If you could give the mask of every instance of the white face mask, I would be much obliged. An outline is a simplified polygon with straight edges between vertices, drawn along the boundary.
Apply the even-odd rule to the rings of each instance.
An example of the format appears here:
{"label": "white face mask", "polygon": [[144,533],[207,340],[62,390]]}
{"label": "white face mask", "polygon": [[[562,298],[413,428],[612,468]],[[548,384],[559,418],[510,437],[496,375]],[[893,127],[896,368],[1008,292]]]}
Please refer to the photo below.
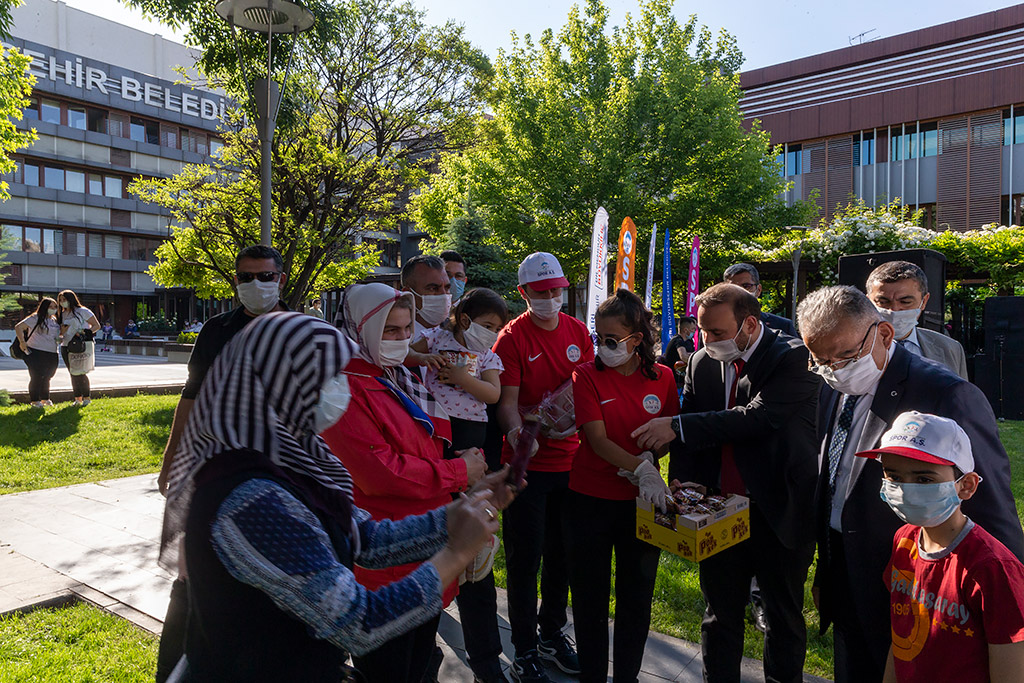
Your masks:
{"label": "white face mask", "polygon": [[882,308],[876,305],[876,308],[885,320],[893,325],[895,329],[895,339],[901,340],[909,336],[916,326],[921,313],[921,309],[909,309],[898,311],[894,311]]}
{"label": "white face mask", "polygon": [[872,356],[873,348],[877,339],[877,333],[878,329],[876,324],[871,346],[866,354],[842,368],[835,370],[827,366],[814,365],[812,371],[821,376],[828,385],[838,392],[849,395],[863,395],[872,389],[880,379],[885,370],[878,367]]}
{"label": "white face mask", "polygon": [[536,316],[538,319],[547,321],[556,318],[561,309],[562,303],[562,295],[560,292],[557,296],[547,299],[529,299],[528,304],[531,314]]}
{"label": "white face mask", "polygon": [[450,294],[442,295],[425,295],[421,296],[422,304],[417,313],[427,327],[435,327],[443,322],[449,315],[452,299]]}
{"label": "white face mask", "polygon": [[386,340],[382,339],[378,350],[378,354],[381,367],[394,367],[402,364],[405,360],[408,354],[411,339],[407,338],[402,340]]}
{"label": "white face mask", "polygon": [[60,302],[60,306],[65,309],[69,308],[70,307],[68,302],[66,300]]}
{"label": "white face mask", "polygon": [[246,310],[256,315],[261,315],[269,312],[278,306],[280,298],[280,288],[278,282],[261,282],[256,278],[250,282],[237,284],[238,298]]}
{"label": "white face mask", "polygon": [[497,340],[498,334],[472,321],[469,327],[463,333],[467,348],[473,351],[480,353],[491,349]]}
{"label": "white face mask", "polygon": [[57,315],[58,309],[54,308],[50,308],[48,311],[48,315],[53,316]]}
{"label": "white face mask", "polygon": [[611,368],[619,367],[629,361],[635,352],[635,349],[631,351],[627,350],[627,342],[620,342],[613,351],[603,344],[599,345],[597,352],[599,358],[605,365]]}
{"label": "white face mask", "polygon": [[[705,346],[707,353],[712,359],[725,363],[729,363],[741,357],[745,350],[740,350],[736,341],[738,335],[742,329],[741,327],[732,339],[714,342],[705,342]],[[749,338],[747,343],[749,344]]]}

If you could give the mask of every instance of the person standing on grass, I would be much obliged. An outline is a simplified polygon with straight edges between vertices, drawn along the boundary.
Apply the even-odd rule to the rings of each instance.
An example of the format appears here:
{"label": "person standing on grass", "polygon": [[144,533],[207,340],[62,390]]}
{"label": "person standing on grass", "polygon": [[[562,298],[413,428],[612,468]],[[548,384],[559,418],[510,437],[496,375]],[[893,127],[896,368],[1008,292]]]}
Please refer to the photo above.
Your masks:
{"label": "person standing on grass", "polygon": [[[188,365],[188,377],[175,411],[168,441],[164,451],[162,467],[157,482],[160,493],[166,493],[167,482],[182,434],[205,378],[217,357],[232,338],[258,316],[274,311],[289,310],[280,297],[287,278],[281,253],[271,247],[256,244],[240,251],[235,260],[235,289],[241,305],[233,310],[213,317],[204,326],[196,340]],[[172,585],[171,597],[161,639],[156,683],[166,680],[182,653],[188,598],[186,580],[180,576]]]}
{"label": "person standing on grass", "polygon": [[[426,330],[415,346],[419,353],[444,355],[450,362],[441,368],[427,370],[425,384],[450,417],[453,441],[445,446],[444,457],[449,460],[460,456],[468,448],[484,449],[488,424],[487,406],[496,404],[500,396],[500,374],[503,368],[500,358],[491,350],[500,331],[508,321],[508,306],[501,296],[489,289],[477,287],[460,298],[447,322],[436,328]],[[497,617],[497,600],[493,571],[462,584],[456,597],[469,664],[479,683],[506,683],[499,660],[502,650]]]}
{"label": "person standing on grass", "polygon": [[[57,320],[61,327],[61,354],[66,366],[70,367],[68,360],[68,345],[75,336],[82,337],[87,341],[91,340],[96,332],[100,330],[100,325],[94,313],[89,309],[81,305],[77,296],[73,291],[68,289],[59,293],[57,300],[60,309]],[[75,406],[82,406],[87,405],[91,402],[90,393],[90,383],[87,374],[76,375],[70,374]]]}
{"label": "person standing on grass", "polygon": [[636,538],[637,495],[663,509],[668,489],[658,467],[658,457],[668,449],[640,450],[629,434],[655,416],[671,417],[679,413],[678,394],[672,370],[655,362],[652,315],[637,295],[621,288],[597,308],[596,321],[597,360],[577,366],[572,376],[576,421],[581,434],[580,447],[573,460],[566,503],[563,509],[563,535],[567,544],[575,630],[582,682],[603,682],[607,681],[609,596],[614,552],[616,606],[613,655],[613,681],[637,681],[650,625],[651,609],[660,549]]}
{"label": "person standing on grass", "polygon": [[60,327],[56,321],[59,306],[53,298],[43,297],[37,306],[36,311],[15,325],[15,333],[22,351],[27,354],[24,360],[30,375],[29,388],[30,402],[33,407],[40,408],[54,405],[49,398],[51,381],[59,364],[58,347],[60,332]]}
{"label": "person standing on grass", "polygon": [[[516,681],[533,683],[549,681],[540,658],[548,659],[566,673],[579,674],[579,661],[571,641],[562,631],[567,623],[568,575],[562,527],[562,512],[568,492],[569,474],[579,441],[574,424],[563,430],[542,430],[533,446],[535,453],[527,465],[527,486],[503,516],[503,541],[506,552],[509,618],[516,657],[511,672]],[[528,311],[511,321],[500,333],[494,349],[504,364],[497,418],[506,435],[501,460],[509,463],[523,428],[523,415],[536,407],[548,395],[569,382],[576,367],[594,359],[594,345],[584,323],[561,312],[563,289],[569,286],[557,259],[549,253],[537,252],[525,257],[518,270],[519,293],[527,303]],[[537,573],[540,571],[541,606],[537,605]]]}

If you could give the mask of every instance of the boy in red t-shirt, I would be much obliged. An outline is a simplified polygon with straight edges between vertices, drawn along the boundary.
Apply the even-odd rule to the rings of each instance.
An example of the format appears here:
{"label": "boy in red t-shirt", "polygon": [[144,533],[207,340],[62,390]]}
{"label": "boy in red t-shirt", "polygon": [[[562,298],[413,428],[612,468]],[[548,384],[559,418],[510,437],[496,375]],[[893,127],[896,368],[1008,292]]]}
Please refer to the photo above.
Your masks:
{"label": "boy in red t-shirt", "polygon": [[961,682],[1024,681],[1024,565],[1001,543],[963,514],[959,505],[973,496],[982,480],[975,470],[971,444],[965,432],[954,420],[912,411],[901,414],[882,438],[879,448],[856,454],[880,460],[884,474],[881,496],[907,525],[895,532],[893,553],[883,579],[891,595],[892,642],[884,676],[884,683],[951,681]]}
{"label": "boy in red t-shirt", "polygon": [[[574,456],[580,445],[572,415],[563,415],[567,422],[543,428],[533,447],[537,450],[527,466],[528,485],[503,513],[503,542],[506,553],[509,619],[516,656],[511,669],[512,678],[521,683],[543,683],[549,680],[540,659],[547,659],[566,673],[579,674],[578,658],[569,638],[562,632],[567,622],[568,574],[561,521]],[[527,256],[519,267],[519,293],[528,303],[528,311],[511,321],[500,333],[493,350],[502,360],[501,391],[497,412],[499,424],[506,435],[501,461],[509,463],[523,427],[523,414],[531,411],[549,394],[556,394],[568,384],[576,367],[594,359],[594,345],[583,322],[560,312],[563,289],[569,285],[555,256],[541,252]],[[537,576],[540,569],[541,606],[537,608]]]}

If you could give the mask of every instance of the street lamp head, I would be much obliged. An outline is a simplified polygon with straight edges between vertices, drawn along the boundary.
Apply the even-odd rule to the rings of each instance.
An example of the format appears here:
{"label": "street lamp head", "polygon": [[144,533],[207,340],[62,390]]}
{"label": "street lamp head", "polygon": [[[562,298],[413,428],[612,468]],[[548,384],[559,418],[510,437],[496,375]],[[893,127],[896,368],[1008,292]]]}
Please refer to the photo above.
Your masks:
{"label": "street lamp head", "polygon": [[263,34],[289,34],[303,32],[311,28],[315,20],[314,16],[308,9],[288,0],[220,0],[215,7],[217,14],[231,25]]}

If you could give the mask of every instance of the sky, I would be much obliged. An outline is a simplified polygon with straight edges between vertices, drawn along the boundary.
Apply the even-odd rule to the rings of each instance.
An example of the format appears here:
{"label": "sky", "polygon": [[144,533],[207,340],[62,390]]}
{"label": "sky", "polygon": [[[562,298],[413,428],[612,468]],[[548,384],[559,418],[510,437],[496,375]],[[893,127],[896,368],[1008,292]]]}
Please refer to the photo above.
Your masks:
{"label": "sky", "polygon": [[[855,3],[832,0],[777,0],[772,3],[754,0],[677,0],[673,11],[682,21],[692,14],[716,33],[723,28],[735,36],[746,59],[742,69],[749,70],[849,46],[858,34],[870,31],[863,40],[886,37],[1014,5],[1013,1],[973,0],[912,0],[901,2],[886,0],[861,0]],[[519,0],[499,2],[492,0],[414,0],[417,5],[427,11],[428,22],[439,24],[451,19],[465,25],[469,41],[493,57],[500,48],[511,47],[510,31],[539,37],[545,28],[561,28],[574,0]],[[173,39],[183,40],[182,36],[143,19],[140,13],[127,9],[115,0],[66,0],[68,5]],[[638,0],[605,0],[610,16],[609,25],[621,25],[627,12],[638,14]]]}

